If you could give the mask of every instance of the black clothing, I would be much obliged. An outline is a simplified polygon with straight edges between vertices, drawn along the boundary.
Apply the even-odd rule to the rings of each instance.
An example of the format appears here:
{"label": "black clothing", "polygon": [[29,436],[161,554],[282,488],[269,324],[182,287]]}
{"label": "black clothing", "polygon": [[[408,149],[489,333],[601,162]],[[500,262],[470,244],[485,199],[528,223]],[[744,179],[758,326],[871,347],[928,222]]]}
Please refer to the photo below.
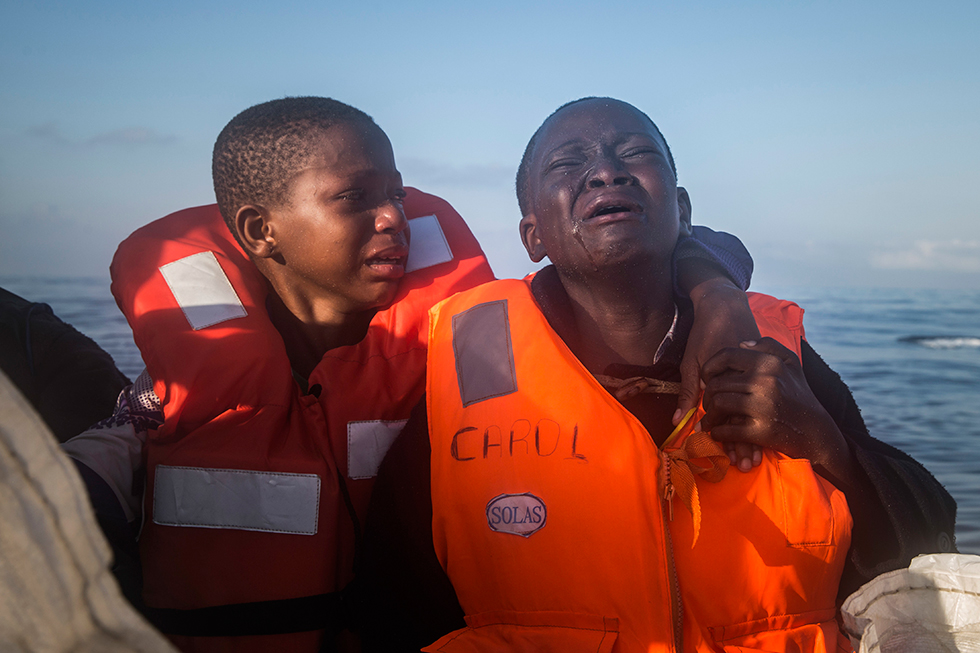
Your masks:
{"label": "black clothing", "polygon": [[0,287],[0,367],[34,407],[60,442],[80,433],[94,423],[112,415],[119,392],[131,382],[116,367],[111,357],[92,340],[55,316],[48,305],[28,301]]}

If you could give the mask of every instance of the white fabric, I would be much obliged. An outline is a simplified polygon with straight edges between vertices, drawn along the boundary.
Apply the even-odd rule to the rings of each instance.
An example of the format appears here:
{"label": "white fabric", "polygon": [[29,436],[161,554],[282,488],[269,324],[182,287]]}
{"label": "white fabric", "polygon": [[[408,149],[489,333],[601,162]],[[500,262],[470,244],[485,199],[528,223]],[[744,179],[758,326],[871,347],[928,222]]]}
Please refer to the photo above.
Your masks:
{"label": "white fabric", "polygon": [[109,571],[111,554],[87,502],[85,488],[70,460],[59,449],[54,437],[21,395],[0,372],[0,651],[38,651],[61,653],[172,652],[173,648],[134,611],[122,596]]}
{"label": "white fabric", "polygon": [[843,603],[842,613],[845,630],[859,653],[879,653],[980,651],[980,556],[955,554],[934,554],[915,557],[909,568],[883,574],[863,586]]}
{"label": "white fabric", "polygon": [[232,469],[222,469],[158,465],[155,470],[153,494],[153,520],[156,524],[175,526],[230,529],[312,535],[316,533],[319,512],[320,478],[314,474],[298,474]]}
{"label": "white fabric", "polygon": [[348,423],[348,477],[352,479],[368,479],[376,476],[381,463],[397,436],[405,426],[408,420],[385,421],[381,420],[371,420],[369,421],[353,421]]}
{"label": "white fabric", "polygon": [[435,215],[416,217],[409,222],[411,236],[408,259],[406,265],[406,272],[409,273],[453,260],[453,254],[439,222]]}
{"label": "white fabric", "polygon": [[191,326],[195,331],[229,320],[246,316],[247,314],[236,292],[218,262],[213,252],[205,251],[178,260],[160,267],[159,269]]}

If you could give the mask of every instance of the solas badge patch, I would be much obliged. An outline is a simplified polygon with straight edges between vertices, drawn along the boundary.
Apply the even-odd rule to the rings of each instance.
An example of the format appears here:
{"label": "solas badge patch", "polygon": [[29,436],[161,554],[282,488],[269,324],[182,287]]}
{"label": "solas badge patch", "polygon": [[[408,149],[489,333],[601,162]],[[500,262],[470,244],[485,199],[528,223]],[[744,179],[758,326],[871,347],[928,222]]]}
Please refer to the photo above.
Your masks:
{"label": "solas badge patch", "polygon": [[519,535],[526,538],[539,530],[545,525],[547,517],[547,509],[545,504],[540,498],[528,493],[519,494],[502,494],[490,500],[487,505],[486,514],[490,529],[494,531]]}

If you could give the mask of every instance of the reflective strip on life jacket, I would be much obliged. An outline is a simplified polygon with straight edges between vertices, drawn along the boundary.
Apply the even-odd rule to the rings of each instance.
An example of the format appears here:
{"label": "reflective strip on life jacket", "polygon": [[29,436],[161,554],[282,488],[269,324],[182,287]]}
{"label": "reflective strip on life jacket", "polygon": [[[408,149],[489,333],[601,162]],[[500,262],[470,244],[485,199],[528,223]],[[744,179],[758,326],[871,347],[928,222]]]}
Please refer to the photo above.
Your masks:
{"label": "reflective strip on life jacket", "polygon": [[452,327],[455,363],[460,395],[464,407],[494,397],[498,397],[517,391],[517,386],[506,299],[477,305],[453,316]]}
{"label": "reflective strip on life jacket", "polygon": [[372,478],[377,475],[381,462],[408,420],[404,419],[391,421],[382,420],[354,421],[348,422],[348,477],[356,480]]}
{"label": "reflective strip on life jacket", "polygon": [[453,257],[452,251],[437,217],[433,214],[409,219],[411,237],[410,248],[405,270],[406,274],[414,272],[443,263],[451,261]]}
{"label": "reflective strip on life jacket", "polygon": [[245,309],[227,276],[222,270],[213,252],[208,251],[198,253],[164,265],[159,268],[177,303],[183,311],[193,329],[198,330],[229,320],[248,315]]}
{"label": "reflective strip on life jacket", "polygon": [[320,493],[320,478],[315,474],[296,474],[235,469],[215,469],[158,465],[156,471],[153,498],[153,521],[160,525],[250,530],[276,533],[310,535],[316,534]]}

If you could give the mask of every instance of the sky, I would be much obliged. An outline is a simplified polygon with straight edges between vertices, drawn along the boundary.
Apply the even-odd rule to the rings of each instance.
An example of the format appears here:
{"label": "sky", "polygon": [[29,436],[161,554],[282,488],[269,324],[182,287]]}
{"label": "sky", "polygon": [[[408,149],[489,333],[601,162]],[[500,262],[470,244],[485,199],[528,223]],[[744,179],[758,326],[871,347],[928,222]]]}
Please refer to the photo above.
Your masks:
{"label": "sky", "polygon": [[633,103],[657,121],[677,160],[679,182],[691,193],[694,222],[739,235],[755,259],[754,286],[863,286],[980,288],[980,2],[687,2],[683,3],[501,2],[307,2],[109,1],[0,1],[0,276],[105,276],[116,245],[135,228],[172,211],[213,202],[209,160],[215,137],[228,120],[250,105],[290,94],[335,97],[370,113],[390,137],[405,183],[446,198],[466,218],[500,277],[522,276],[533,268],[520,244],[513,177],[526,142],[545,117],[561,103],[587,95],[612,96]]}

